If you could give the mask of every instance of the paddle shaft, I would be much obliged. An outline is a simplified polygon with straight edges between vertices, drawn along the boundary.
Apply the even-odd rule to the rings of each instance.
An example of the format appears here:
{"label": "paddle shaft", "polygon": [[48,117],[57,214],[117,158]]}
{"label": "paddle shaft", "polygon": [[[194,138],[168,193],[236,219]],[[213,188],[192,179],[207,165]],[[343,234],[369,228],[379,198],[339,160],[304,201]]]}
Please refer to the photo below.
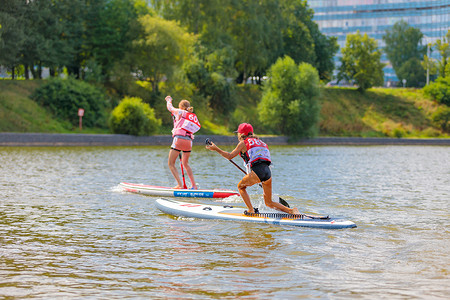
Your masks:
{"label": "paddle shaft", "polygon": [[181,152],[179,153],[180,163],[182,176],[183,182],[183,188],[186,189],[187,189],[187,184],[186,186],[184,171],[182,161],[182,156]]}

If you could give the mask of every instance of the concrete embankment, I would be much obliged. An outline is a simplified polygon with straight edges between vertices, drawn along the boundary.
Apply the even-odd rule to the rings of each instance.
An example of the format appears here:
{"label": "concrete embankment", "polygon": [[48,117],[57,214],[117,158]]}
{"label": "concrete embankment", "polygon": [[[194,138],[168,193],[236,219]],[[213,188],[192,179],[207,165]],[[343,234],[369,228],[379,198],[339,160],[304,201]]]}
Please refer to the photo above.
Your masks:
{"label": "concrete embankment", "polygon": [[[147,136],[141,137],[118,134],[57,134],[35,133],[0,133],[0,146],[136,146],[159,145],[170,145],[172,141],[172,137],[168,135]],[[262,139],[270,145],[433,145],[450,146],[450,139],[421,139],[399,138],[370,138],[348,137],[321,137],[310,139],[304,139],[294,142],[289,142],[287,137],[271,137],[267,136]],[[205,145],[205,138],[209,138],[218,145],[233,145],[237,143],[236,136],[200,135],[196,135],[194,141],[194,145]]]}

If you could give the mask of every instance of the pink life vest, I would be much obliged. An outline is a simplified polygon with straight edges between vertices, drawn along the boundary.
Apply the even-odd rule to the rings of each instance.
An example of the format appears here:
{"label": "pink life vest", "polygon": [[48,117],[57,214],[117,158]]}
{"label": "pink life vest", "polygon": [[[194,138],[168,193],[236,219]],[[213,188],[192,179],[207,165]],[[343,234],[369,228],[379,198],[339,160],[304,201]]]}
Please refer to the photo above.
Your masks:
{"label": "pink life vest", "polygon": [[244,141],[245,144],[247,149],[246,156],[248,157],[248,161],[245,162],[251,165],[252,166],[255,161],[260,160],[271,162],[271,161],[270,153],[268,147],[264,142],[259,139],[255,138],[246,138]]}
{"label": "pink life vest", "polygon": [[173,136],[178,135],[191,137],[192,134],[198,131],[201,127],[201,126],[197,117],[194,113],[186,112],[188,111],[183,111],[180,118],[177,120],[174,119],[174,127],[172,131]]}

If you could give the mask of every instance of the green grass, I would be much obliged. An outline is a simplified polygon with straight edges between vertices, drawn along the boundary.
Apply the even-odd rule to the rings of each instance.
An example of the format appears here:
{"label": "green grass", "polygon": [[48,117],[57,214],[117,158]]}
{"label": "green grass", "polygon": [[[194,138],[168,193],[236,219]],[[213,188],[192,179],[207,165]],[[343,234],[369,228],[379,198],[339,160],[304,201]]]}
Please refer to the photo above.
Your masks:
{"label": "green grass", "polygon": [[[0,80],[0,132],[32,132],[55,133],[80,133],[79,127],[74,128],[69,122],[58,120],[48,111],[39,105],[34,101],[29,98],[34,90],[45,82],[40,80]],[[83,128],[82,133],[107,133],[106,130]]]}
{"label": "green grass", "polygon": [[363,94],[355,89],[347,88],[325,88],[322,93],[320,101],[321,105],[320,134],[324,136],[351,136],[376,137],[449,137],[448,133],[444,133],[437,124],[432,123],[431,115],[440,106],[435,102],[425,98],[421,89],[398,89],[376,88],[370,89]]}
{"label": "green grass", "polygon": [[[442,132],[438,124],[433,123],[431,116],[439,107],[437,103],[426,98],[421,89],[397,89],[373,88],[363,93],[351,88],[324,88],[320,97],[321,111],[319,127],[321,136],[391,137],[449,137],[448,133]],[[48,111],[29,98],[36,88],[42,85],[44,81],[36,80],[27,81],[21,80],[0,80],[0,132],[35,132],[58,133],[77,133],[81,131],[66,122],[57,119]],[[201,119],[202,127],[201,134],[214,134],[231,135],[240,122],[251,122],[257,134],[262,135],[268,133],[258,120],[257,105],[261,98],[261,89],[254,85],[238,86],[237,95],[237,109],[228,117],[219,116],[214,114],[202,114]],[[108,131],[92,128],[83,128],[83,133],[108,133]],[[170,128],[163,128],[159,133],[170,134]]]}

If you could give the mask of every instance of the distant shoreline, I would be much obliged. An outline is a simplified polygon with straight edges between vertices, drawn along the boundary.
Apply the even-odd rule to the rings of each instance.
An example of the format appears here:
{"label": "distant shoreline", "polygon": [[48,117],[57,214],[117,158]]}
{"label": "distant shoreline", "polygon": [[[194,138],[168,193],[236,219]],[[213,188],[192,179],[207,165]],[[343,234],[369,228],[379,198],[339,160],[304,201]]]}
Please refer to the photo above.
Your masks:
{"label": "distant shoreline", "polygon": [[[141,146],[164,145],[170,145],[172,141],[172,137],[168,135],[144,136],[141,137],[121,134],[60,134],[38,133],[0,133],[0,146],[6,146],[17,147],[28,146],[32,147],[41,146]],[[302,145],[306,146],[325,145],[353,145],[357,146],[368,145],[413,145],[450,146],[450,139],[426,138],[373,138],[351,137],[320,137],[309,139],[303,139],[296,142],[288,142],[288,137],[278,136],[269,136],[261,138],[270,145]],[[234,145],[238,142],[235,136],[210,135],[196,135],[194,141],[194,145],[204,145],[205,139],[209,138],[218,145]]]}

